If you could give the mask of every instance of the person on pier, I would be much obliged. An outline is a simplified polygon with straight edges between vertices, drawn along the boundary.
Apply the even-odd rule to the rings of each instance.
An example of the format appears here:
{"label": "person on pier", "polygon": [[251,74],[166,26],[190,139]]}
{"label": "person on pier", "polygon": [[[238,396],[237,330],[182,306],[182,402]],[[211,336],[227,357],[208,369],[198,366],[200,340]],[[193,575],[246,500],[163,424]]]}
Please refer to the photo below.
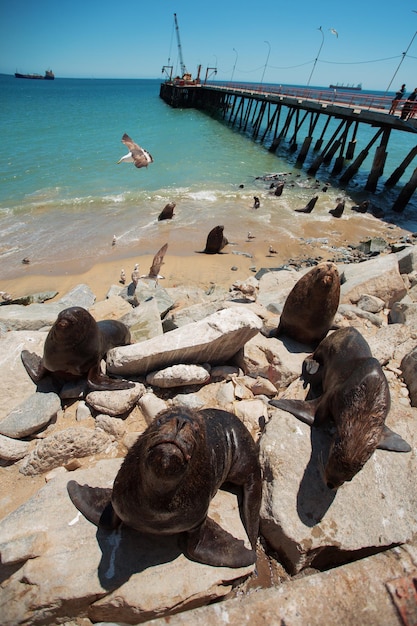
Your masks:
{"label": "person on pier", "polygon": [[417,88],[415,88],[413,92],[409,95],[403,107],[401,114],[401,120],[407,120],[413,117],[417,107],[415,101],[417,97]]}
{"label": "person on pier", "polygon": [[389,114],[395,114],[395,111],[397,107],[405,92],[406,86],[407,85],[403,84],[402,85],[400,89],[395,95],[392,101],[392,104],[390,109]]}

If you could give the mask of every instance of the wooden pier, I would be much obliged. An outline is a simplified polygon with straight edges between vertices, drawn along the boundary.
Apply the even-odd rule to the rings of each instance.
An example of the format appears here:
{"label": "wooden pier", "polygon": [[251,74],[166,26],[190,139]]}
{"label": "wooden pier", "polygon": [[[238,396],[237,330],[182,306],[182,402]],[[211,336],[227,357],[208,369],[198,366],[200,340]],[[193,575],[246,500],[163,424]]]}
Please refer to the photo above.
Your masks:
{"label": "wooden pier", "polygon": [[[308,174],[314,176],[322,165],[330,167],[333,161],[332,175],[337,176],[341,186],[348,184],[358,171],[366,158],[373,150],[373,163],[364,189],[374,194],[385,167],[391,130],[417,134],[417,119],[403,120],[396,116],[388,114],[392,97],[383,97],[332,90],[317,90],[292,88],[268,87],[248,89],[248,86],[211,84],[201,84],[195,81],[177,81],[162,82],[159,95],[166,103],[175,108],[194,108],[206,111],[242,131],[251,135],[253,139],[265,144],[271,152],[275,152],[284,139],[288,139],[290,151],[297,154],[296,162],[301,168],[311,150],[315,155],[308,164]],[[392,207],[397,213],[403,211],[417,187],[417,167],[399,194]],[[387,187],[394,187],[417,155],[417,142],[383,184]],[[373,135],[366,146],[355,156],[357,144],[356,137],[361,124],[375,129]],[[322,128],[315,140],[313,135],[318,128]]]}

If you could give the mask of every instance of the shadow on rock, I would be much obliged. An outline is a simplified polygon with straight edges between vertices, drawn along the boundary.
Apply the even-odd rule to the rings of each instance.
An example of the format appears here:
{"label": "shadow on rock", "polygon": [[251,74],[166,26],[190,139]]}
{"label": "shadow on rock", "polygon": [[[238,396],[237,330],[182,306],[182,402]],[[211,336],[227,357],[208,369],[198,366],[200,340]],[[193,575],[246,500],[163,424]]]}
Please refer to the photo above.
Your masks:
{"label": "shadow on rock", "polygon": [[322,476],[324,463],[328,456],[331,442],[331,438],[328,432],[322,429],[313,426],[311,429],[311,455],[303,475],[297,496],[297,511],[301,521],[308,527],[312,527],[319,523],[331,505],[336,495],[336,491],[328,489],[325,484]]}
{"label": "shadow on rock", "polygon": [[132,575],[161,564],[174,561],[182,552],[179,546],[179,535],[171,536],[147,535],[125,526],[121,527],[115,531],[98,528],[96,536],[102,555],[98,570],[98,577],[103,588],[107,590],[113,590],[119,587],[129,580]]}

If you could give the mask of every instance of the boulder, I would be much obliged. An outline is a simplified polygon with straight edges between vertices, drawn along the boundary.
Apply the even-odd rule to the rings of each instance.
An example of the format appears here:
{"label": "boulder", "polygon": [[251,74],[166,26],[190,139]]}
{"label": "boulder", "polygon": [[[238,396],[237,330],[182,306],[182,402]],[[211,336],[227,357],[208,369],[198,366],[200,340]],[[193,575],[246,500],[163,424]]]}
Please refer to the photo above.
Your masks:
{"label": "boulder", "polygon": [[167,333],[161,337],[155,337],[141,343],[115,348],[109,351],[107,355],[107,368],[110,373],[127,376],[132,375],[142,375],[172,365],[180,363],[191,363],[200,364],[204,363],[217,364],[227,361],[238,352],[243,345],[261,329],[261,320],[254,314],[242,307],[236,307],[232,310],[226,309],[217,312],[201,321],[190,324]]}
{"label": "boulder", "polygon": [[39,441],[34,449],[23,461],[19,471],[23,474],[31,476],[42,473],[71,461],[76,458],[89,456],[104,451],[112,442],[112,438],[100,429],[93,429],[78,427],[72,427],[59,431]]}
{"label": "boulder", "polygon": [[27,398],[4,418],[0,422],[0,434],[17,439],[25,437],[37,432],[49,423],[57,414],[61,407],[61,402],[59,396],[53,392],[44,393],[36,392]]}
{"label": "boulder", "polygon": [[165,388],[173,388],[181,386],[196,385],[200,385],[208,383],[210,379],[210,366],[178,364],[157,371],[149,373],[146,377],[147,384],[158,387]]}
{"label": "boulder", "polygon": [[[331,438],[323,428],[311,428],[288,413],[279,409],[274,409],[260,441],[260,456],[264,479],[263,503],[261,509],[261,532],[269,544],[281,557],[289,572],[293,574],[308,566],[323,568],[350,560],[355,555],[371,553],[391,545],[409,542],[417,529],[417,492],[415,488],[416,458],[415,453],[399,453],[377,450],[350,483],[346,483],[336,491],[327,489],[322,477],[321,467],[326,460]],[[387,425],[406,439],[415,450],[417,443],[417,412],[393,399],[394,409],[387,418]],[[306,397],[301,384],[299,380],[286,391],[285,397]]]}
{"label": "boulder", "polygon": [[112,416],[124,415],[134,407],[145,391],[144,385],[136,382],[133,388],[123,390],[101,391],[92,391],[86,395],[86,402],[97,411]]}
{"label": "boulder", "polygon": [[372,295],[382,299],[386,307],[391,307],[393,303],[399,300],[405,295],[407,290],[399,270],[397,255],[385,255],[357,264],[350,264],[338,266],[339,272],[341,275],[341,295],[340,299],[341,303],[351,303],[356,304],[364,294]]}
{"label": "boulder", "polygon": [[20,404],[25,399],[31,396],[36,391],[36,386],[31,379],[21,361],[21,353],[23,348],[41,355],[43,354],[43,347],[47,334],[46,332],[26,331],[11,331],[0,336],[0,397],[8,400],[0,403],[0,420],[7,415]]}
{"label": "boulder", "polygon": [[[9,626],[19,623],[54,624],[88,616],[92,621],[136,623],[206,604],[227,594],[231,589],[234,582],[253,571],[254,566],[235,569],[208,566],[188,560],[182,553],[178,544],[178,537],[146,536],[126,527],[113,532],[99,530],[79,513],[70,500],[66,487],[69,479],[92,486],[110,488],[121,463],[121,459],[99,461],[94,468],[57,475],[24,504],[0,522],[0,572],[4,581],[0,591],[0,604],[2,608],[2,624]],[[244,539],[245,535],[238,511],[236,495],[220,490],[212,502],[210,513],[221,525],[235,536]]]}

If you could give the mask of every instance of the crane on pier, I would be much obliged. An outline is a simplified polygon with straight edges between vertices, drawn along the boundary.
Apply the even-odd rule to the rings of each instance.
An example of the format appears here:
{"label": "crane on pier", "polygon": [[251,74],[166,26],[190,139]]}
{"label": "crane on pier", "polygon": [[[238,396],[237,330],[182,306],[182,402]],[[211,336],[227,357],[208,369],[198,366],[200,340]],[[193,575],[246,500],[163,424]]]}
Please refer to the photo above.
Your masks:
{"label": "crane on pier", "polygon": [[184,77],[187,73],[188,75],[187,70],[183,59],[181,42],[179,29],[176,12],[175,14],[174,12],[174,19],[176,32],[178,51],[181,70],[181,76]]}

